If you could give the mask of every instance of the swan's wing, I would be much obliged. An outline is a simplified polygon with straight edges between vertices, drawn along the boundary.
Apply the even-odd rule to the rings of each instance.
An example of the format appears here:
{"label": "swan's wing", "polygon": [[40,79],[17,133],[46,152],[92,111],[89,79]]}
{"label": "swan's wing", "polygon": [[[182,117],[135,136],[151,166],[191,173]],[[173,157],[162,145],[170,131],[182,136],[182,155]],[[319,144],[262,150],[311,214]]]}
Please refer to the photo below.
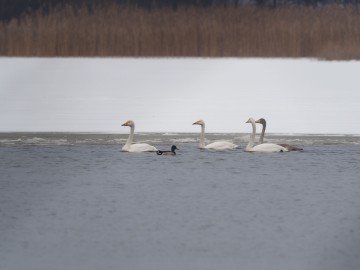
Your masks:
{"label": "swan's wing", "polygon": [[288,151],[300,151],[304,149],[293,145],[287,144],[279,144],[279,145],[284,147],[287,148]]}
{"label": "swan's wing", "polygon": [[276,144],[268,143],[264,143],[255,146],[248,151],[255,152],[288,152],[288,150],[284,147]]}
{"label": "swan's wing", "polygon": [[238,147],[238,145],[236,145],[230,142],[226,141],[218,141],[211,143],[205,146],[205,149],[222,150],[226,150],[233,149]]}
{"label": "swan's wing", "polygon": [[158,150],[155,147],[148,144],[142,143],[136,143],[138,144],[133,144],[129,146],[129,152],[155,152]]}

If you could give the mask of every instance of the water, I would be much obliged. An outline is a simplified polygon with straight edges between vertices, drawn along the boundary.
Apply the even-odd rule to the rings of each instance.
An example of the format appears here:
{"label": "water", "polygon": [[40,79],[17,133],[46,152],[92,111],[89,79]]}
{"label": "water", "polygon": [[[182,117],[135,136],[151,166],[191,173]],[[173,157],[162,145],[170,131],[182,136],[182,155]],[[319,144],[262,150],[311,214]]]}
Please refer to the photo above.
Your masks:
{"label": "water", "polygon": [[[226,152],[210,152],[197,149],[197,134],[137,134],[136,140],[149,142],[166,151],[174,142],[179,149],[177,156],[158,156],[153,153],[132,154],[119,152],[128,135],[108,134],[8,134],[0,134],[0,270],[25,270],[160,269],[201,269],[231,269],[344,270],[360,269],[360,140],[359,136],[277,135],[266,136],[268,141],[291,142],[303,147],[303,152],[265,154],[259,153],[245,153],[242,149]],[[235,134],[208,134],[209,139],[233,138],[244,147],[249,135]]]}

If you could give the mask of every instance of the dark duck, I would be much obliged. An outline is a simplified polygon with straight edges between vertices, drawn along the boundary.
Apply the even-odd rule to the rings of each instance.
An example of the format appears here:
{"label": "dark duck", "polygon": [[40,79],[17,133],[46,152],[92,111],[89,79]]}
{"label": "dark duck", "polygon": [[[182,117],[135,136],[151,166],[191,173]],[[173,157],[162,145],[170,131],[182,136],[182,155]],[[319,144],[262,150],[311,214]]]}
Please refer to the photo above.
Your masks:
{"label": "dark duck", "polygon": [[158,156],[159,155],[176,155],[176,154],[175,150],[179,150],[174,144],[173,146],[172,144],[171,149],[170,151],[165,151],[159,150],[156,152]]}

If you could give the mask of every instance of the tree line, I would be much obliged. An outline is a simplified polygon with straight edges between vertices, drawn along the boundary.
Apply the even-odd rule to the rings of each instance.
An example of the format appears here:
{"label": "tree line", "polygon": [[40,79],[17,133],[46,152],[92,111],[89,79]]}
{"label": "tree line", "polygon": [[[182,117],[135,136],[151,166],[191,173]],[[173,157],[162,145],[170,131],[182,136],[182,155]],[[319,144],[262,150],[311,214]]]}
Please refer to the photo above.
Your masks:
{"label": "tree line", "polygon": [[9,20],[13,18],[18,18],[25,14],[27,14],[37,10],[40,10],[45,13],[54,8],[60,8],[66,5],[70,5],[76,8],[77,7],[85,6],[91,10],[96,7],[114,4],[129,7],[143,8],[149,10],[163,8],[169,8],[175,10],[179,8],[198,7],[213,7],[217,6],[230,7],[235,7],[249,5],[264,7],[292,6],[296,5],[315,6],[320,6],[332,4],[342,5],[353,4],[357,5],[360,1],[360,0],[0,0],[0,21]]}

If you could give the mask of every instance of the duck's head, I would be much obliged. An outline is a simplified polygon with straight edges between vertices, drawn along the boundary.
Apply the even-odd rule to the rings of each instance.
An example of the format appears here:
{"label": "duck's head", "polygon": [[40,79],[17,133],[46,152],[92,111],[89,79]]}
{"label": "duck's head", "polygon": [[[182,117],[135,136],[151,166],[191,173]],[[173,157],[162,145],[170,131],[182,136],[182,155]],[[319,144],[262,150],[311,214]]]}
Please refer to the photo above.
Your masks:
{"label": "duck's head", "polygon": [[251,117],[245,122],[248,123],[255,123],[255,120]]}
{"label": "duck's head", "polygon": [[204,126],[205,124],[203,120],[199,120],[195,122],[194,121],[193,125],[199,125]]}
{"label": "duck's head", "polygon": [[135,125],[134,121],[130,120],[128,121],[123,124],[122,125],[122,126],[126,126],[133,127]]}
{"label": "duck's head", "polygon": [[180,150],[174,145],[171,146],[171,151],[174,152],[176,150]]}
{"label": "duck's head", "polygon": [[266,120],[263,118],[261,118],[257,120],[256,119],[255,123],[260,123],[258,124],[266,125]]}

